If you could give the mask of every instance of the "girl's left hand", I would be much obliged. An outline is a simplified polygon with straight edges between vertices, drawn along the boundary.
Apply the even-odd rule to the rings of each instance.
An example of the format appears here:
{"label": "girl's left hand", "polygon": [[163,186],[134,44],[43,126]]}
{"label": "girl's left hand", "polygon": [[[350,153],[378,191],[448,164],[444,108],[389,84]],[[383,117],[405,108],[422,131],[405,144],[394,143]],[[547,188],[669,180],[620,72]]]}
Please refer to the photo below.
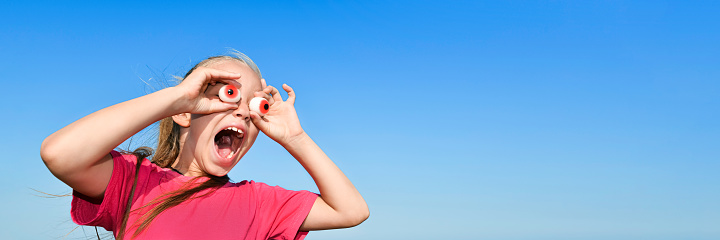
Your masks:
{"label": "girl's left hand", "polygon": [[255,97],[263,97],[267,99],[270,106],[268,113],[261,117],[257,112],[250,112],[251,120],[255,126],[273,140],[284,146],[305,133],[300,124],[294,105],[296,96],[292,88],[286,84],[283,84],[283,88],[288,94],[288,99],[284,102],[277,89],[272,86],[268,86],[262,91],[254,93]]}

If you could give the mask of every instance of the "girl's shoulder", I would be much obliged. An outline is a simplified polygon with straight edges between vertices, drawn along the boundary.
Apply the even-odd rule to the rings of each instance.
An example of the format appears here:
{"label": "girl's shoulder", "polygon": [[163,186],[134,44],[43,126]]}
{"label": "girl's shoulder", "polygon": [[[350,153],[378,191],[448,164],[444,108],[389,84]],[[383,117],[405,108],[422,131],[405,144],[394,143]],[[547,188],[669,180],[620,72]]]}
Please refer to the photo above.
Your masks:
{"label": "girl's shoulder", "polygon": [[114,150],[110,152],[113,159],[113,173],[111,178],[111,182],[115,178],[124,184],[131,186],[137,172],[137,183],[151,183],[150,185],[140,184],[145,187],[152,187],[163,183],[170,182],[183,183],[190,179],[189,178],[175,172],[169,168],[163,168],[157,165],[146,158],[141,159],[139,166],[138,163],[137,157],[130,152],[124,151],[116,151]]}
{"label": "girl's shoulder", "polygon": [[[131,152],[120,149],[116,149],[111,151],[110,154],[112,157],[114,161],[114,163],[125,163],[135,165],[137,162],[137,157]],[[142,159],[142,165],[147,165],[146,162],[149,163],[151,162],[146,158]]]}
{"label": "girl's shoulder", "polygon": [[[114,150],[109,153],[112,157],[115,164],[120,164],[124,167],[130,167],[135,168],[137,163],[137,157],[131,152],[123,150]],[[163,168],[153,163],[147,158],[142,158],[140,168],[142,169],[144,168],[159,171],[165,172],[171,169]]]}
{"label": "girl's shoulder", "polygon": [[277,186],[272,187],[264,182],[260,182],[252,180],[241,180],[243,181],[235,182],[231,182],[226,185],[226,187],[234,187],[247,188],[251,188],[260,190],[269,188],[273,188],[275,187],[279,188],[281,187]]}
{"label": "girl's shoulder", "polygon": [[278,186],[271,186],[265,183],[252,180],[243,180],[238,182],[229,182],[221,188],[221,192],[245,195],[246,197],[259,198],[264,198],[268,196],[274,196],[284,192],[292,192],[290,191]]}
{"label": "girl's shoulder", "polygon": [[268,184],[263,182],[259,182],[252,180],[244,180],[239,182],[231,182],[227,184],[223,187],[227,190],[237,193],[238,191],[246,193],[251,195],[251,196],[263,199],[270,198],[288,198],[300,196],[309,197],[315,197],[318,195],[306,190],[290,190],[276,185],[272,186]]}

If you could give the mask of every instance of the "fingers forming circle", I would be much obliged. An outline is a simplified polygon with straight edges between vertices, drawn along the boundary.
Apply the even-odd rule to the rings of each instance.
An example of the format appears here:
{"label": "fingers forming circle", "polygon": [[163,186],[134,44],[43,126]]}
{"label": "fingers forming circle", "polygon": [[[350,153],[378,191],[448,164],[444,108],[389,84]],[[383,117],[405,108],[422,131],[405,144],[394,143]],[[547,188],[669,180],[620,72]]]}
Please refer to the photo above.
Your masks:
{"label": "fingers forming circle", "polygon": [[276,87],[270,86],[268,87],[271,87],[271,92],[269,93],[274,100],[275,101],[281,102],[283,101],[281,96],[280,96],[279,92]]}
{"label": "fingers forming circle", "polygon": [[294,90],[288,85],[287,84],[283,84],[283,89],[288,93],[288,97],[287,102],[294,105],[296,97]]}

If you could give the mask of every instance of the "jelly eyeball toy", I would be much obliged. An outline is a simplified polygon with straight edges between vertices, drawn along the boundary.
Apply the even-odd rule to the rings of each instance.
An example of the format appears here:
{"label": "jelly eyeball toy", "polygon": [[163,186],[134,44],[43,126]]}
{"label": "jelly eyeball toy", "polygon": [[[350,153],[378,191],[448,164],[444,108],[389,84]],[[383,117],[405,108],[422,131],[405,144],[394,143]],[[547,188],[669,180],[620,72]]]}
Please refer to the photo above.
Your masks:
{"label": "jelly eyeball toy", "polygon": [[222,101],[227,102],[239,102],[241,98],[241,94],[239,90],[234,85],[228,84],[229,85],[224,85],[219,91],[219,97]]}
{"label": "jelly eyeball toy", "polygon": [[261,116],[264,116],[269,110],[269,106],[270,108],[268,101],[264,98],[260,97],[256,97],[252,99],[251,100],[249,104],[250,110],[257,113]]}

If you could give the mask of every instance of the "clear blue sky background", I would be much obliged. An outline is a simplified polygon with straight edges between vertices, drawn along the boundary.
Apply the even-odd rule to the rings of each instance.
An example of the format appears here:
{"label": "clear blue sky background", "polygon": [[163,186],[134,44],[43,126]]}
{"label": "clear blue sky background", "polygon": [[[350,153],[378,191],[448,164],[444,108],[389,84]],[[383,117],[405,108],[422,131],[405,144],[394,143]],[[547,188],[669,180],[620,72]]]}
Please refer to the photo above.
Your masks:
{"label": "clear blue sky background", "polygon": [[[481,239],[504,240],[566,239],[581,240],[610,239],[720,239],[720,1],[453,1],[271,2],[131,2],[116,4],[88,2],[72,3],[7,1],[0,4],[0,57],[2,152],[0,239],[60,239],[75,227],[69,220],[70,198],[47,199],[35,196],[31,188],[55,194],[70,193],[70,189],[50,174],[38,156],[42,139],[73,121],[109,105],[137,97],[152,91],[141,81],[151,79],[153,85],[186,72],[194,63],[233,47],[251,56],[273,86],[288,82],[298,93],[297,109],[304,128],[351,178],[368,202],[372,213],[370,219],[356,228],[311,233],[308,239]],[[251,151],[229,175],[235,180],[252,179],[291,189],[317,190],[309,176],[280,146],[262,135]],[[94,236],[93,228],[81,228],[68,235],[68,240]],[[152,141],[147,133],[125,148]]]}

